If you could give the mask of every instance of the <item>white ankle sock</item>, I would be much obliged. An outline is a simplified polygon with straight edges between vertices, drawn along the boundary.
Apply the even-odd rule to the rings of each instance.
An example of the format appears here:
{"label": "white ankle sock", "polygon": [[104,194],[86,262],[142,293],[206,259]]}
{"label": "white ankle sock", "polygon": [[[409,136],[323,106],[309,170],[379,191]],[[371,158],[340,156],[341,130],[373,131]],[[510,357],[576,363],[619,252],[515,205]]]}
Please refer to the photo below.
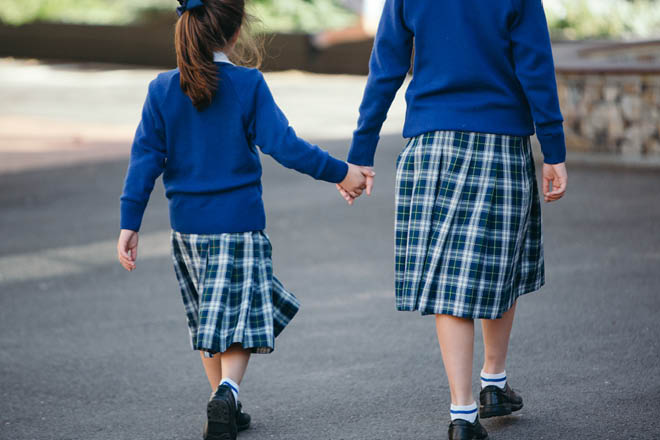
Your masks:
{"label": "white ankle sock", "polygon": [[473,424],[477,417],[477,406],[475,401],[470,405],[463,405],[463,406],[451,404],[450,409],[450,415],[452,421],[456,419],[463,419]]}
{"label": "white ankle sock", "polygon": [[220,383],[220,385],[225,384],[231,389],[235,399],[236,403],[237,404],[238,404],[239,386],[236,382],[229,378],[223,378]]}
{"label": "white ankle sock", "polygon": [[486,373],[482,370],[480,375],[481,377],[481,385],[482,389],[490,385],[495,385],[504,390],[506,383],[506,370],[500,373],[494,374]]}

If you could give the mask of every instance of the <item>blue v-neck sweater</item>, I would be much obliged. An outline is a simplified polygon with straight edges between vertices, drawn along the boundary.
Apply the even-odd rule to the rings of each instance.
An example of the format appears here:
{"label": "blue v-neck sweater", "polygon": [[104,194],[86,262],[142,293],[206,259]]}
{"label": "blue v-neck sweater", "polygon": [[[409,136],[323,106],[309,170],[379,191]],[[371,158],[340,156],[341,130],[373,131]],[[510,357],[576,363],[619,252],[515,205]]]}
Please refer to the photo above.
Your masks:
{"label": "blue v-neck sweater", "polygon": [[297,137],[282,111],[278,108],[262,75],[258,70],[235,66],[227,62],[218,62],[218,91],[209,107],[199,113],[181,89],[179,70],[162,73],[150,84],[140,123],[135,136],[121,201],[121,228],[138,231],[148,200],[156,179],[162,173],[166,196],[169,200],[170,221],[173,229],[183,233],[210,234],[256,231],[264,229],[266,225],[261,182],[262,168],[257,147],[285,166],[319,179],[335,183],[343,181],[348,169],[347,164],[330,156],[327,152]]}
{"label": "blue v-neck sweater", "polygon": [[561,114],[558,101],[552,53],[547,24],[541,0],[387,0],[375,40],[370,62],[370,71],[348,160],[357,165],[372,165],[380,130],[392,101],[409,70],[414,44],[414,60],[412,80],[406,92],[407,110],[403,135],[408,138],[436,130],[472,131],[506,135],[527,136],[536,133],[540,142],[546,163],[559,163],[565,160],[565,145]]}

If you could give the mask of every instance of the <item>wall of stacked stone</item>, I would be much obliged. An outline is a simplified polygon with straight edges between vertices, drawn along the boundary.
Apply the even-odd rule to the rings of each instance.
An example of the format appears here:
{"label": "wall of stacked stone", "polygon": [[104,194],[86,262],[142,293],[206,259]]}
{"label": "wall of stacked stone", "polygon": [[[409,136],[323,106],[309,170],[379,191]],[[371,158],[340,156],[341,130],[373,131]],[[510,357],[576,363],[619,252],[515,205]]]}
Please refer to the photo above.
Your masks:
{"label": "wall of stacked stone", "polygon": [[564,125],[569,151],[617,153],[628,156],[651,156],[660,157],[660,72],[558,72],[557,77],[561,107],[565,121]]}

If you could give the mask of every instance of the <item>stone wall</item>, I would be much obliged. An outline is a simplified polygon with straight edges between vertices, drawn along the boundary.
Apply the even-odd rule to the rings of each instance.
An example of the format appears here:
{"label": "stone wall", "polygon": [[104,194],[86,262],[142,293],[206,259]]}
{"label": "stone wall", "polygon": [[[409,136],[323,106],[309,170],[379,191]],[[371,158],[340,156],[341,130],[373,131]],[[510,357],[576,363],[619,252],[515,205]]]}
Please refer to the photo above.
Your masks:
{"label": "stone wall", "polygon": [[660,71],[627,72],[605,71],[598,72],[582,71],[566,72],[558,71],[557,77],[561,107],[565,121],[564,125],[569,151],[595,152],[605,152],[639,157],[650,156],[660,157]]}

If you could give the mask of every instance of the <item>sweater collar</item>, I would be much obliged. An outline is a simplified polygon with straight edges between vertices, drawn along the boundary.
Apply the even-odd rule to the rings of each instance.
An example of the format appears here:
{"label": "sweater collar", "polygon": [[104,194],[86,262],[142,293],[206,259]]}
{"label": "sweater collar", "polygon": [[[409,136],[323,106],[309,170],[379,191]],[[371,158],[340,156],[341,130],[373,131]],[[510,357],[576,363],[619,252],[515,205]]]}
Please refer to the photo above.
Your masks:
{"label": "sweater collar", "polygon": [[233,65],[233,64],[229,59],[225,53],[221,51],[217,51],[219,52],[214,52],[214,62],[221,62],[228,63]]}

